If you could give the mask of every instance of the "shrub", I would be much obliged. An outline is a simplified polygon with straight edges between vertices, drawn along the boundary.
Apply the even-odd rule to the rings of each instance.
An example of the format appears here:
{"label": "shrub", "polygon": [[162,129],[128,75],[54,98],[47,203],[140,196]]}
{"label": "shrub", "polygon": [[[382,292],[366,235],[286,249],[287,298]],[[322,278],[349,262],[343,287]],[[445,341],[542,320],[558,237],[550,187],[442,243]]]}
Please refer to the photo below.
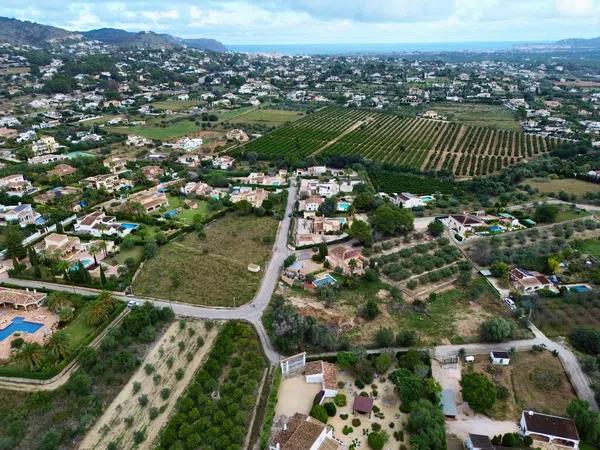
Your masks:
{"label": "shrub", "polygon": [[326,412],[329,417],[335,417],[336,413],[337,413],[337,409],[334,403],[332,402],[328,402],[323,404],[323,406]]}
{"label": "shrub", "polygon": [[141,383],[137,381],[134,381],[133,384],[133,393],[134,395],[138,393],[141,389]]}
{"label": "shrub", "polygon": [[345,394],[337,394],[334,399],[334,401],[335,405],[339,407],[343,407],[347,405],[347,398]]}
{"label": "shrub", "polygon": [[510,392],[507,387],[506,387],[502,385],[497,385],[496,388],[496,393],[497,399],[501,400],[505,400],[509,398]]}
{"label": "shrub", "polygon": [[357,427],[361,425],[361,422],[359,418],[355,418],[353,419],[352,420],[352,426]]}
{"label": "shrub", "polygon": [[133,433],[133,437],[135,445],[136,444],[140,444],[145,441],[146,437],[146,435],[144,431],[142,430],[138,430]]}
{"label": "shrub", "polygon": [[153,377],[153,381],[154,385],[159,385],[162,379],[162,376],[159,374],[155,374]]}
{"label": "shrub", "polygon": [[487,320],[481,326],[481,332],[483,340],[490,342],[503,342],[509,340],[513,336],[515,329],[514,323],[508,320],[498,317]]}
{"label": "shrub", "polygon": [[379,423],[375,422],[373,422],[371,426],[372,430],[375,431],[380,431],[381,429],[381,425]]}
{"label": "shrub", "polygon": [[358,380],[355,380],[355,384],[358,389],[364,389],[365,385],[360,379],[356,379]]}
{"label": "shrub", "polygon": [[144,372],[147,374],[145,375],[149,375],[154,372],[154,366],[151,364],[148,363],[144,365]]}
{"label": "shrub", "polygon": [[129,416],[124,418],[124,421],[127,427],[130,428],[133,424],[134,418],[131,416]]}
{"label": "shrub", "polygon": [[169,369],[171,369],[173,366],[174,362],[174,358],[171,356],[166,360],[166,364]]}
{"label": "shrub", "polygon": [[340,414],[340,418],[343,420],[347,420],[349,416],[348,414]]}
{"label": "shrub", "polygon": [[370,448],[374,450],[382,450],[384,446],[388,439],[387,433],[379,431],[380,432],[373,432],[368,435],[367,442]]}
{"label": "shrub", "polygon": [[326,410],[323,406],[317,404],[312,407],[312,408],[310,412],[310,416],[324,423],[327,423],[328,419],[328,414]]}
{"label": "shrub", "polygon": [[463,399],[468,402],[470,407],[476,412],[483,412],[492,407],[496,400],[496,390],[495,386],[487,377],[482,374],[473,372],[464,375],[460,382]]}
{"label": "shrub", "polygon": [[343,428],[342,433],[345,435],[351,434],[353,432],[353,428],[349,426],[345,425]]}
{"label": "shrub", "polygon": [[146,394],[142,394],[139,398],[138,396],[138,401],[139,403],[142,408],[148,405],[149,401],[149,400]]}
{"label": "shrub", "polygon": [[164,388],[160,391],[160,395],[163,400],[167,400],[169,398],[170,394],[170,389],[168,388]]}
{"label": "shrub", "polygon": [[417,336],[415,330],[401,330],[397,335],[396,340],[397,344],[402,347],[410,347],[414,346],[417,342]]}
{"label": "shrub", "polygon": [[150,420],[154,420],[160,413],[158,408],[156,407],[151,407],[149,411],[149,416]]}
{"label": "shrub", "polygon": [[180,368],[175,372],[175,376],[177,381],[181,380],[184,376],[184,370],[181,368]]}

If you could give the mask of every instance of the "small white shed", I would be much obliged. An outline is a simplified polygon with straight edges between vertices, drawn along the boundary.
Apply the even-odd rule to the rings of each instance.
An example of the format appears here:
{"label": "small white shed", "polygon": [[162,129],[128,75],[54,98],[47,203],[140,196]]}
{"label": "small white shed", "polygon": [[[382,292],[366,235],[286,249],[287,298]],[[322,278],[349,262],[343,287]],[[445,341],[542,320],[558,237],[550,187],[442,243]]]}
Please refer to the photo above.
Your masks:
{"label": "small white shed", "polygon": [[490,353],[490,359],[492,363],[492,364],[499,365],[509,365],[510,363],[510,356],[508,352],[502,351],[493,351],[491,352]]}

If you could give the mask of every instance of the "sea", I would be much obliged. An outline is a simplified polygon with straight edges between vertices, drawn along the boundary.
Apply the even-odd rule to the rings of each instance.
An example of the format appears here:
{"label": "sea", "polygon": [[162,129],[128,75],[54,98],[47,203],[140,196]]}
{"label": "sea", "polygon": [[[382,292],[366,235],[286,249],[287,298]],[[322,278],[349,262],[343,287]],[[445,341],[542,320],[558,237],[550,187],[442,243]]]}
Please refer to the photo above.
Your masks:
{"label": "sea", "polygon": [[231,51],[245,53],[257,53],[291,55],[341,55],[364,54],[385,54],[419,52],[457,52],[461,51],[480,52],[511,50],[517,45],[532,44],[544,44],[548,42],[494,41],[496,42],[452,42],[430,43],[405,43],[337,44],[233,44],[225,46]]}

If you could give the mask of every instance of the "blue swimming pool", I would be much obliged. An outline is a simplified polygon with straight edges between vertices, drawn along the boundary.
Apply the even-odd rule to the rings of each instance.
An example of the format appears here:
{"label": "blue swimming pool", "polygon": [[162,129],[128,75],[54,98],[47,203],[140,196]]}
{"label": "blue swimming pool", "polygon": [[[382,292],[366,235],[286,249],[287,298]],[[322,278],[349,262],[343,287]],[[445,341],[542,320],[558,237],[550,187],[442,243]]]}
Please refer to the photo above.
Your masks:
{"label": "blue swimming pool", "polygon": [[591,290],[588,286],[582,285],[579,285],[575,286],[571,286],[570,285],[569,290],[574,292],[579,293],[587,292]]}
{"label": "blue swimming pool", "polygon": [[43,327],[43,324],[33,322],[29,322],[25,320],[21,317],[15,317],[10,324],[6,327],[0,330],[0,342],[12,335],[13,333],[18,332],[34,333],[42,327]]}
{"label": "blue swimming pool", "polygon": [[503,231],[503,228],[497,225],[493,225],[495,226],[491,226],[489,229],[490,232],[499,232]]}
{"label": "blue swimming pool", "polygon": [[319,279],[317,279],[313,281],[313,285],[318,288],[324,287],[330,285],[335,284],[336,282],[335,278],[334,278],[329,274],[328,274],[323,277]]}
{"label": "blue swimming pool", "polygon": [[127,229],[135,229],[139,227],[139,225],[138,224],[130,223],[123,223],[121,224],[122,228]]}
{"label": "blue swimming pool", "polygon": [[345,212],[349,210],[351,206],[352,205],[348,202],[338,202],[337,205],[337,210],[340,211]]}

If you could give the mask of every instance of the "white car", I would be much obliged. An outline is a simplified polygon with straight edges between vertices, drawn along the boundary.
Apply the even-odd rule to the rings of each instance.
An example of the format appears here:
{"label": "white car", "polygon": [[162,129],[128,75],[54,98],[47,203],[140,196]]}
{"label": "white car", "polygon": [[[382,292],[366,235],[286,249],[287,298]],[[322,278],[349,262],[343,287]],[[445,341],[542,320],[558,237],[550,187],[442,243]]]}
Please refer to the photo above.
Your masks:
{"label": "white car", "polygon": [[505,299],[504,297],[504,302],[512,311],[516,310],[516,305],[512,299],[508,297],[506,297]]}
{"label": "white car", "polygon": [[127,304],[128,307],[131,308],[135,308],[140,306],[140,302],[134,300],[130,300]]}

